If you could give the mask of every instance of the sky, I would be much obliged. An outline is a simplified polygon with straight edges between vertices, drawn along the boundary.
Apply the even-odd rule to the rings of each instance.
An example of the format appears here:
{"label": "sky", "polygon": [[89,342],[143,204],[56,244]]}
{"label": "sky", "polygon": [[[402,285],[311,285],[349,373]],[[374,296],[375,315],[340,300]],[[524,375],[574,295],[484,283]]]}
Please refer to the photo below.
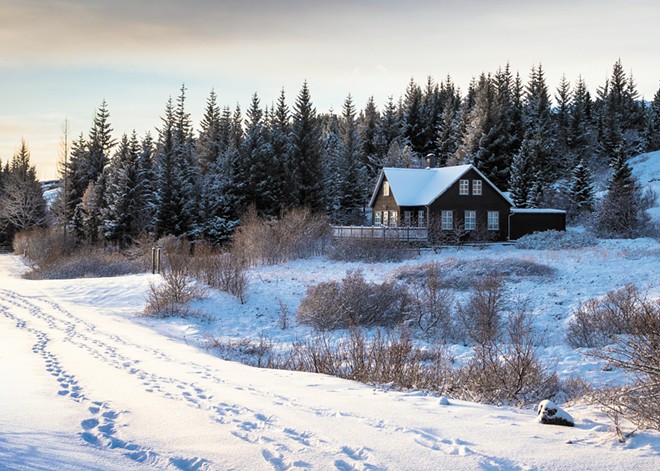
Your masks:
{"label": "sky", "polygon": [[259,0],[253,1],[191,0],[0,0],[0,161],[7,162],[25,138],[41,179],[55,178],[62,155],[63,125],[67,120],[69,141],[89,132],[95,110],[106,99],[116,137],[135,129],[141,136],[149,130],[155,137],[167,99],[177,96],[183,83],[187,87],[188,107],[196,128],[211,90],[215,90],[222,105],[246,107],[255,91],[264,106],[275,102],[283,88],[291,106],[306,79],[318,112],[340,109],[349,92],[360,109],[372,95],[381,108],[390,96],[399,99],[411,78],[423,84],[429,75],[441,82],[448,74],[463,91],[480,72],[494,72],[508,63],[525,81],[532,66],[541,63],[553,94],[563,73],[572,84],[581,74],[592,93],[608,78],[615,60],[621,59],[626,72],[634,75],[640,94],[650,100],[660,87],[660,2],[653,0],[560,0],[556,1],[478,0],[332,0]]}

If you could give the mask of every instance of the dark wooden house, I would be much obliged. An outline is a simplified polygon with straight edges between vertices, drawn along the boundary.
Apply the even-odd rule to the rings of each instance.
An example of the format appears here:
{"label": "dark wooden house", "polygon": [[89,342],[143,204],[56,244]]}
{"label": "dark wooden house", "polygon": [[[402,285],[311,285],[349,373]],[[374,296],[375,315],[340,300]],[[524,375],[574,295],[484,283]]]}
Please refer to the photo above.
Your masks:
{"label": "dark wooden house", "polygon": [[428,227],[429,237],[437,237],[446,234],[456,234],[465,239],[469,238],[495,240],[507,240],[509,232],[509,216],[513,203],[473,165],[463,165],[440,168],[414,169],[384,168],[381,172],[370,201],[372,212],[372,226],[407,226]]}

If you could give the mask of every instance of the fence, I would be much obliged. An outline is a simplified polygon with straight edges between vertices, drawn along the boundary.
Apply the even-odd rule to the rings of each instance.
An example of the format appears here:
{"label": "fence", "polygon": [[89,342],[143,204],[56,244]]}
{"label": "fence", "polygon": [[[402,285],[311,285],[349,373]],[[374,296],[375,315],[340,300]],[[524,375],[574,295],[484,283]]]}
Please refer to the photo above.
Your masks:
{"label": "fence", "polygon": [[371,239],[387,239],[405,241],[428,241],[428,231],[426,227],[412,227],[408,226],[402,227],[380,226],[332,226],[332,230],[333,238],[348,238]]}

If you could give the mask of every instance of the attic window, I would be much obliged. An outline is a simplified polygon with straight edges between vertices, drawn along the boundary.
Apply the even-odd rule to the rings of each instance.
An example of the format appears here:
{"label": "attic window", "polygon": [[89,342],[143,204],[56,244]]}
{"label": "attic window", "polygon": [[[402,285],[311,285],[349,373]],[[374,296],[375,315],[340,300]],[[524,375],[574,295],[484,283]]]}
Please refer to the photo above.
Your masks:
{"label": "attic window", "polygon": [[383,196],[389,196],[390,194],[390,188],[389,183],[388,181],[384,181],[383,186]]}
{"label": "attic window", "polygon": [[472,194],[475,195],[482,195],[482,180],[476,179],[478,180],[472,180]]}
{"label": "attic window", "polygon": [[465,179],[461,179],[459,182],[459,195],[469,195],[469,180]]}

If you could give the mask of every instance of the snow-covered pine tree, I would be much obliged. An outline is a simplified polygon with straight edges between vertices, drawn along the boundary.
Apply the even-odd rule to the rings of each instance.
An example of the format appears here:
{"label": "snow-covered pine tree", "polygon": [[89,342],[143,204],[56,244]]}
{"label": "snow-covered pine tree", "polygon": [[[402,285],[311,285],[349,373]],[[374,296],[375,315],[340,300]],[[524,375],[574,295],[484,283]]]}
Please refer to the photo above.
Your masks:
{"label": "snow-covered pine tree", "polygon": [[445,166],[450,159],[454,157],[458,147],[459,135],[458,128],[460,117],[459,113],[460,105],[460,93],[453,83],[449,74],[441,87],[441,92],[444,104],[439,117],[437,129],[435,146],[436,160],[436,165],[440,167]]}
{"label": "snow-covered pine tree", "polygon": [[646,211],[645,198],[642,188],[632,174],[632,170],[628,164],[624,151],[619,150],[612,164],[613,173],[608,185],[607,191],[598,210],[596,228],[601,236],[629,238],[638,236],[640,232],[648,223],[649,217]]}
{"label": "snow-covered pine tree", "polygon": [[378,143],[378,131],[380,118],[373,95],[368,100],[364,110],[360,115],[359,119],[360,133],[362,145],[361,154],[363,162],[362,166],[366,168],[369,181],[375,180],[382,165],[382,159],[383,155],[379,154]]}
{"label": "snow-covered pine tree", "polygon": [[360,224],[362,220],[360,212],[365,202],[365,190],[368,184],[367,172],[362,155],[362,144],[357,122],[355,109],[350,93],[344,103],[339,129],[340,143],[340,158],[337,170],[340,174],[340,188],[339,213],[340,222],[344,224]]}
{"label": "snow-covered pine tree", "polygon": [[134,130],[130,138],[124,133],[119,143],[118,147],[107,168],[107,183],[106,196],[107,206],[101,208],[103,237],[108,241],[123,248],[129,245],[139,234],[139,228],[137,222],[142,208],[140,202],[140,171],[139,167],[140,143]]}
{"label": "snow-covered pine tree", "polygon": [[296,179],[292,192],[297,195],[297,205],[307,207],[313,212],[322,210],[323,204],[322,171],[322,148],[321,131],[318,118],[312,103],[310,91],[306,81],[297,97],[294,107],[291,138],[291,159],[293,170],[293,174]]}
{"label": "snow-covered pine tree", "polygon": [[647,152],[658,150],[660,150],[660,87],[656,92],[652,101],[647,111],[647,122],[645,134],[646,146]]}
{"label": "snow-covered pine tree", "polygon": [[403,127],[400,113],[394,101],[392,96],[390,96],[384,108],[377,132],[377,138],[378,154],[383,161],[394,141],[402,141],[403,137]]}
{"label": "snow-covered pine tree", "polygon": [[200,130],[195,145],[196,151],[198,158],[200,174],[204,175],[209,171],[211,167],[218,159],[222,150],[221,135],[220,137],[221,127],[220,121],[221,119],[221,112],[217,102],[217,96],[214,90],[211,90],[206,106],[204,115],[200,123]]}
{"label": "snow-covered pine tree", "polygon": [[572,212],[578,215],[587,212],[592,212],[594,209],[594,196],[593,179],[589,167],[585,164],[584,160],[580,160],[578,164],[574,167],[569,184],[568,193]]}
{"label": "snow-covered pine tree", "polygon": [[424,122],[423,109],[423,94],[419,85],[411,78],[405,93],[403,104],[403,135],[415,154],[422,155],[426,145],[425,140],[426,123]]}
{"label": "snow-covered pine tree", "polygon": [[292,175],[293,170],[291,162],[291,128],[289,107],[286,103],[286,98],[284,89],[282,89],[275,108],[274,108],[270,122],[270,129],[269,133],[272,156],[272,167],[271,172],[273,175],[271,192],[274,203],[275,214],[281,214],[283,210],[288,209],[293,207],[292,189],[293,189],[295,180]]}
{"label": "snow-covered pine tree", "polygon": [[538,141],[531,139],[524,139],[519,151],[514,157],[512,162],[509,183],[509,189],[513,202],[517,207],[526,208],[529,200],[530,191],[535,180],[537,180],[537,167],[534,162],[538,155]]}

